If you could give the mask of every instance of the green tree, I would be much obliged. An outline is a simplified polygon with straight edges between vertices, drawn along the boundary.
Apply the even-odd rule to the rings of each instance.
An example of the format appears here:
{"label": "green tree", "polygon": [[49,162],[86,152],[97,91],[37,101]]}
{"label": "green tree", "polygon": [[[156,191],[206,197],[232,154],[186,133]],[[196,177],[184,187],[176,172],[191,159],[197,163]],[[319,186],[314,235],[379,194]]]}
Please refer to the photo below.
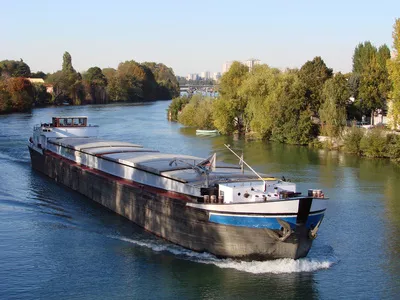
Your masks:
{"label": "green tree", "polygon": [[373,128],[373,129],[368,131],[362,138],[360,142],[360,149],[363,155],[367,156],[368,157],[384,157],[388,155],[387,150],[386,137],[382,129],[377,128]]}
{"label": "green tree", "polygon": [[174,98],[170,104],[167,111],[168,113],[168,119],[171,121],[178,121],[178,116],[186,105],[189,103],[190,99],[189,97],[176,97],[178,98]]}
{"label": "green tree", "polygon": [[105,68],[101,70],[107,80],[107,86],[106,90],[108,97],[110,101],[119,101],[127,98],[127,97],[122,90],[121,84],[121,80],[117,77],[117,70],[113,68]]}
{"label": "green tree", "polygon": [[324,102],[321,107],[319,112],[321,123],[322,129],[322,133],[330,137],[338,137],[341,133],[343,129],[346,125],[346,105],[349,100],[350,94],[347,81],[344,75],[338,73],[332,78],[326,81],[323,88],[322,95]]}
{"label": "green tree", "polygon": [[377,54],[377,60],[379,71],[379,85],[378,87],[382,98],[384,103],[383,106],[385,106],[387,99],[388,99],[391,88],[391,84],[387,67],[387,61],[390,60],[391,55],[389,49],[387,45],[383,45],[379,47]]}
{"label": "green tree", "polygon": [[32,73],[30,75],[31,78],[40,78],[45,79],[47,78],[47,74],[43,73],[45,72],[39,71],[38,72]]}
{"label": "green tree", "polygon": [[350,94],[354,99],[358,99],[358,95],[360,82],[360,74],[356,73],[352,73],[348,80],[348,82]]}
{"label": "green tree", "polygon": [[377,58],[379,66],[382,70],[387,70],[387,60],[390,59],[391,56],[389,47],[385,44],[380,46],[377,52]]}
{"label": "green tree", "polygon": [[107,94],[106,90],[107,84],[107,79],[100,68],[96,67],[92,67],[87,70],[83,75],[84,83],[86,94],[86,101],[93,103],[107,103]]}
{"label": "green tree", "polygon": [[139,100],[143,100],[145,97],[143,90],[143,84],[146,78],[146,73],[139,63],[133,61],[126,61],[119,64],[115,77],[116,77],[111,83],[113,88],[110,92],[110,96],[115,95],[118,100],[135,101]]}
{"label": "green tree", "polygon": [[209,97],[205,97],[202,101],[201,100],[198,106],[198,112],[195,117],[195,120],[197,128],[200,129],[210,130],[215,128],[213,120],[213,116],[212,107],[213,99]]}
{"label": "green tree", "polygon": [[400,17],[395,22],[392,37],[393,35],[393,48],[395,53],[394,58],[387,61],[387,66],[389,73],[389,78],[391,82],[392,88],[390,94],[389,117],[392,128],[398,128],[400,124],[400,55],[399,57],[400,49]]}
{"label": "green tree", "polygon": [[235,121],[236,116],[235,111],[235,107],[232,107],[233,102],[228,99],[224,97],[219,97],[213,101],[212,109],[213,113],[212,117],[215,128],[219,130],[223,134],[230,134],[234,132],[237,127]]}
{"label": "green tree", "polygon": [[385,81],[387,80],[386,70],[382,70],[379,65],[378,61],[376,57],[374,57],[361,75],[359,90],[359,94],[360,108],[364,114],[372,113],[374,110],[383,108],[385,103],[388,91]]}
{"label": "green tree", "polygon": [[317,134],[315,125],[313,124],[312,119],[313,112],[309,108],[305,97],[306,93],[306,89],[303,82],[299,78],[295,72],[289,72],[291,73],[286,73],[281,76],[276,95],[275,107],[271,110],[272,120],[272,132],[271,139],[284,143],[295,144],[308,144]]}
{"label": "green tree", "polygon": [[376,47],[372,45],[370,41],[365,41],[367,42],[361,43],[355,48],[355,50],[353,56],[353,73],[359,74],[363,74],[368,67],[371,63],[371,62],[376,55],[377,51]]}
{"label": "green tree", "polygon": [[20,61],[8,60],[4,60],[0,62],[1,75],[7,77],[29,77],[31,73],[29,66],[21,59]]}
{"label": "green tree", "polygon": [[35,106],[41,106],[49,104],[51,101],[51,95],[47,92],[46,87],[42,84],[34,84],[33,87],[33,99]]}
{"label": "green tree", "polygon": [[83,79],[89,82],[90,83],[97,84],[97,85],[105,87],[107,84],[107,79],[100,68],[98,67],[90,67],[83,75]]}
{"label": "green tree", "polygon": [[111,79],[116,73],[116,69],[112,68],[104,68],[103,67],[102,72],[106,78],[107,80],[108,83]]}
{"label": "green tree", "polygon": [[76,72],[72,65],[72,58],[69,52],[65,52],[63,56],[63,60],[62,69],[63,72],[67,72],[76,73]]}
{"label": "green tree", "polygon": [[271,111],[276,104],[277,99],[276,95],[281,76],[280,71],[276,69],[270,68],[266,65],[261,65],[253,68],[252,72],[243,82],[238,94],[245,98],[247,97],[247,103],[245,111],[246,113],[246,120],[249,124],[250,129],[254,134],[260,138],[267,138],[270,136],[272,128],[272,120]]}
{"label": "green tree", "polygon": [[33,87],[29,81],[21,77],[11,77],[4,80],[0,80],[0,113],[15,112],[26,111],[32,108],[33,100]]}
{"label": "green tree", "polygon": [[304,86],[305,92],[305,100],[307,104],[311,110],[314,114],[318,113],[320,106],[322,102],[322,89],[325,81],[332,77],[333,72],[332,69],[328,68],[322,58],[318,56],[311,61],[307,61],[301,68],[298,73],[299,78]]}
{"label": "green tree", "polygon": [[348,79],[348,86],[350,95],[353,99],[352,100],[354,101],[349,101],[346,107],[346,112],[348,121],[349,120],[361,120],[362,118],[363,113],[361,111],[360,107],[360,103],[361,102],[357,101],[359,92],[360,80],[360,74],[356,73],[351,73],[351,74]]}
{"label": "green tree", "polygon": [[360,128],[354,126],[350,128],[344,133],[343,142],[345,151],[351,153],[357,154],[361,154],[360,144],[362,137],[363,139],[364,134],[363,130]]}
{"label": "green tree", "polygon": [[142,86],[144,98],[147,100],[155,100],[159,99],[158,96],[158,90],[159,86],[151,69],[145,65],[142,64],[140,65],[143,70],[145,74],[145,76],[142,80]]}
{"label": "green tree", "polygon": [[388,79],[388,73],[386,65],[386,61],[390,58],[390,53],[389,48],[385,45],[380,46],[378,49],[368,41],[359,44],[355,49],[353,57],[353,75],[359,77],[358,91],[352,93],[357,96],[355,105],[358,107],[362,114],[367,114],[371,113],[377,109],[382,109],[385,105],[390,88],[390,83]]}
{"label": "green tree", "polygon": [[11,111],[12,111],[12,107],[11,96],[8,90],[8,86],[7,85],[6,80],[1,80],[0,78],[0,113],[7,113]]}
{"label": "green tree", "polygon": [[111,99],[116,100],[125,100],[129,101],[146,100],[153,100],[157,99],[157,91],[158,85],[150,68],[145,65],[142,65],[132,60],[120,63],[117,70],[114,75],[110,78],[108,90]]}
{"label": "green tree", "polygon": [[191,99],[189,103],[184,107],[182,111],[178,116],[178,121],[184,125],[191,127],[195,127],[198,129],[214,129],[212,117],[212,98],[204,97],[196,93]]}
{"label": "green tree", "polygon": [[111,101],[123,101],[128,100],[127,88],[124,87],[125,83],[120,77],[115,74],[115,75],[111,77],[108,81],[107,92]]}
{"label": "green tree", "polygon": [[54,99],[56,103],[68,102],[72,104],[77,105],[81,104],[85,98],[85,94],[84,87],[82,83],[82,78],[80,74],[76,72],[72,65],[72,60],[71,56],[68,52],[64,52],[63,59],[62,70],[48,76],[47,81],[48,82],[53,84],[55,99]]}
{"label": "green tree", "polygon": [[50,101],[56,104],[60,104],[64,102],[62,101],[69,101],[68,96],[64,96],[64,92],[62,88],[63,83],[62,82],[63,78],[63,74],[62,71],[55,71],[57,72],[51,74],[46,78],[46,82],[52,84],[53,86],[53,99]]}
{"label": "green tree", "polygon": [[196,116],[198,109],[199,103],[201,100],[201,96],[199,95],[194,95],[190,100],[190,101],[187,105],[186,104],[179,115],[178,113],[178,121],[184,125],[190,127],[196,127],[197,125],[195,118],[196,120]]}
{"label": "green tree", "polygon": [[171,99],[179,96],[180,89],[179,88],[179,84],[177,79],[172,69],[161,63],[147,62],[141,64],[145,66],[151,70],[158,85],[157,96],[158,99]]}
{"label": "green tree", "polygon": [[220,81],[219,92],[221,96],[219,100],[214,102],[215,103],[214,110],[214,123],[218,130],[224,133],[229,133],[236,131],[243,134],[245,130],[245,110],[247,103],[247,97],[239,92],[242,83],[247,77],[249,73],[248,71],[248,67],[238,62],[234,62],[231,66],[228,72],[223,75]]}

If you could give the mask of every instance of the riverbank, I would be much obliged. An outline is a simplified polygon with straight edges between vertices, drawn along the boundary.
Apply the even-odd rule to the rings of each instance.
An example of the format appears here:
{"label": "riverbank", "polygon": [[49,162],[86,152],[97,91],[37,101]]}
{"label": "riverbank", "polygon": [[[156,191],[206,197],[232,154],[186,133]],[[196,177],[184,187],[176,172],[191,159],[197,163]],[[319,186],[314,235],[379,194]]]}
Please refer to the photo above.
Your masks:
{"label": "riverbank", "polygon": [[67,103],[61,104],[55,105],[57,104],[38,105],[34,105],[28,109],[26,109],[21,111],[1,112],[0,110],[0,115],[6,115],[18,113],[30,113],[34,110],[39,109],[49,108],[66,107],[71,107],[78,106],[76,107],[90,106],[111,105],[119,106],[118,105],[124,106],[122,105],[136,104],[151,103],[157,101],[172,101],[169,99],[158,99],[156,100],[139,100],[127,101],[129,100],[123,101],[125,100],[112,101],[105,103],[84,103],[77,105]]}
{"label": "riverbank", "polygon": [[373,158],[386,158],[398,163],[400,163],[400,134],[394,131],[388,130],[383,127],[377,127],[368,129],[356,127],[349,127],[345,129],[340,137],[336,138],[323,137],[319,136],[318,141],[320,144],[320,148],[324,148],[330,150],[337,150],[349,153],[364,157]]}

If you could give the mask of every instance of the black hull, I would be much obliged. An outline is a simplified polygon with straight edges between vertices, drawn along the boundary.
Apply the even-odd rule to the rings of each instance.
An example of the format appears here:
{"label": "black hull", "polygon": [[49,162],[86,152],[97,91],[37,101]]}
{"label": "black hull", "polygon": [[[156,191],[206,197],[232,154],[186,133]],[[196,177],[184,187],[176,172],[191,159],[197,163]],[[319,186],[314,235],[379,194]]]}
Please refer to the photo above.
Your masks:
{"label": "black hull", "polygon": [[268,229],[243,227],[224,225],[209,222],[209,217],[206,211],[186,206],[187,201],[175,193],[159,190],[130,182],[80,165],[51,153],[42,154],[29,147],[33,168],[45,174],[56,181],[84,195],[132,221],[152,233],[178,245],[199,252],[208,252],[220,257],[227,257],[248,260],[263,260],[283,258],[291,258],[295,259],[307,256],[312,244],[308,229],[303,225],[297,226],[294,232],[283,241],[279,238],[278,233]]}

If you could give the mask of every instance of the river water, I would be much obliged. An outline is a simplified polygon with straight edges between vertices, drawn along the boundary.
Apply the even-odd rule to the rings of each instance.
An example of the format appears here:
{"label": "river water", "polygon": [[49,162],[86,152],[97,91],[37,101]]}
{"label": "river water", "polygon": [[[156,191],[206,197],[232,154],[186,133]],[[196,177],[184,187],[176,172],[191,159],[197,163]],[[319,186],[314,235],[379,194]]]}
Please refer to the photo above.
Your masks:
{"label": "river water", "polygon": [[[400,167],[386,160],[371,160],[335,152],[329,152],[302,147],[255,141],[245,141],[228,137],[196,137],[195,131],[166,121],[166,109],[169,102],[161,101],[145,104],[63,107],[35,109],[31,113],[0,116],[0,299],[268,299],[394,299],[400,295]],[[331,199],[324,221],[308,257],[297,261],[288,259],[264,262],[244,262],[216,258],[211,255],[195,253],[170,244],[144,231],[132,223],[73,191],[60,185],[31,169],[29,155],[26,145],[35,123],[49,122],[54,115],[87,115],[90,123],[100,125],[100,137],[132,142],[165,152],[197,155],[205,157],[217,151],[217,159],[233,163],[238,162],[222,144],[229,143],[236,149],[243,149],[245,160],[260,172],[288,178],[299,184],[299,189],[305,191],[309,188],[321,188]]]}

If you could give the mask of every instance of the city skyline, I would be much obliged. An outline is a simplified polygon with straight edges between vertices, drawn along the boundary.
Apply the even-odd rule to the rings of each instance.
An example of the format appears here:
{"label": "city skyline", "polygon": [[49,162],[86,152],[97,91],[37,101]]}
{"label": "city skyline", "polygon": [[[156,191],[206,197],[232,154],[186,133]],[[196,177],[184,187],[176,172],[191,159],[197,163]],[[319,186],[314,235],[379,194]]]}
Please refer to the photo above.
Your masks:
{"label": "city skyline", "polygon": [[[186,79],[189,80],[208,79],[212,79],[216,80],[220,78],[225,72],[229,71],[229,69],[234,61],[227,61],[222,64],[222,71],[213,71],[205,70],[200,72],[192,73],[187,74]],[[248,66],[250,72],[254,66],[262,64],[260,60],[255,58],[250,58],[244,61],[236,60],[245,65]]]}
{"label": "city skyline", "polygon": [[307,61],[319,56],[336,72],[350,72],[352,67],[352,56],[356,46],[365,41],[371,41],[376,47],[386,43],[392,50],[392,32],[395,19],[400,9],[400,3],[395,1],[381,1],[378,6],[376,1],[337,1],[333,3],[322,3],[315,1],[278,3],[271,1],[249,1],[245,3],[232,1],[204,1],[200,7],[194,3],[175,1],[146,3],[133,1],[93,1],[60,3],[52,1],[11,1],[1,0],[3,25],[7,26],[3,33],[0,60],[10,59],[18,61],[21,57],[35,71],[54,72],[61,69],[63,52],[68,51],[71,55],[74,68],[81,72],[93,66],[117,68],[119,63],[128,60],[134,60],[138,62],[153,61],[163,63],[173,69],[176,75],[185,76],[190,73],[199,73],[203,71],[220,72],[223,63],[236,60],[241,61],[250,57],[256,57],[264,63],[277,68],[299,68]]}

